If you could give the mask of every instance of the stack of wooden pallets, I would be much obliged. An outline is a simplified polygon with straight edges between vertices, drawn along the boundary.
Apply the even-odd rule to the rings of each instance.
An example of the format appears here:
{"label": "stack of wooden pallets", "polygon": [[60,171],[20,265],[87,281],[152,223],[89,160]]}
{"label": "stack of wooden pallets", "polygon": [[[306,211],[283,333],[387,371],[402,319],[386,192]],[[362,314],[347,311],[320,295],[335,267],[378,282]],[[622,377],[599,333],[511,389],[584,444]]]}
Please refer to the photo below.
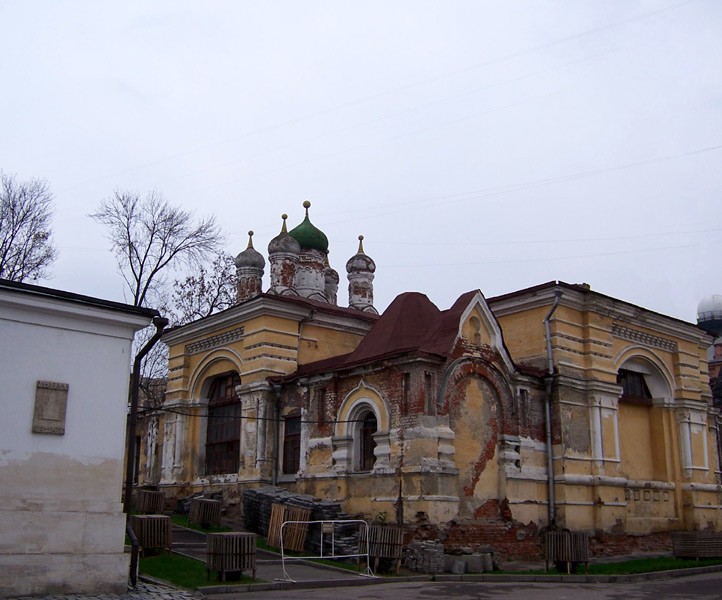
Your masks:
{"label": "stack of wooden pallets", "polygon": [[360,527],[359,544],[359,554],[365,554],[368,550],[369,560],[374,559],[374,571],[378,570],[380,559],[389,559],[395,561],[395,571],[398,575],[402,557],[403,547],[403,530],[397,527],[383,526]]}
{"label": "stack of wooden pallets", "polygon": [[[268,546],[281,547],[281,528],[283,523],[289,521],[309,521],[311,514],[311,509],[274,503],[271,510],[271,515],[268,534]],[[289,523],[283,530],[283,550],[304,551],[308,527],[307,523]]]}

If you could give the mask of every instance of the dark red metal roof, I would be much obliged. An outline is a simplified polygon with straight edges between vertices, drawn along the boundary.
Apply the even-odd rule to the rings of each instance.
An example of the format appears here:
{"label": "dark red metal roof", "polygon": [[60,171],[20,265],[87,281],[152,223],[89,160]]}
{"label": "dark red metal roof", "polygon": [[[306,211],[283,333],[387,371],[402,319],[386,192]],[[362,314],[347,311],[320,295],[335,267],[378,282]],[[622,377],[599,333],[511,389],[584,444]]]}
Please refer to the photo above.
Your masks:
{"label": "dark red metal roof", "polygon": [[398,295],[372,327],[356,349],[350,353],[299,366],[296,372],[281,379],[287,381],[312,374],[351,368],[401,354],[419,352],[445,358],[452,349],[458,333],[460,318],[477,292],[471,291],[461,295],[450,309],[442,311],[432,303],[426,295],[418,292],[408,292]]}

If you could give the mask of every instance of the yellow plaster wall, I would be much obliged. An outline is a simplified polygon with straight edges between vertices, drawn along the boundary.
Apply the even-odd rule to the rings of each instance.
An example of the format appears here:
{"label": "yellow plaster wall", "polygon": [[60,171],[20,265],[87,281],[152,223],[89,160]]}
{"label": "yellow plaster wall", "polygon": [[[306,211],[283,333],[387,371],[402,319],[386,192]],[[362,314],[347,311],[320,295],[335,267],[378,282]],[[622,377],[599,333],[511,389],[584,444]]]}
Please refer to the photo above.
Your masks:
{"label": "yellow plaster wall", "polygon": [[476,345],[491,345],[492,340],[489,332],[484,324],[484,318],[478,308],[474,308],[461,326],[462,336],[468,343]]}
{"label": "yellow plaster wall", "polygon": [[[169,348],[169,365],[171,372],[169,383],[169,394],[179,393],[190,388],[192,375],[198,376],[199,366],[220,351],[232,352],[241,357],[241,376],[244,384],[265,380],[268,376],[293,372],[298,365],[350,352],[356,348],[363,336],[355,332],[338,330],[309,322],[301,324],[301,335],[299,339],[299,323],[294,320],[273,315],[261,315],[248,320],[236,322],[231,325],[209,331]],[[186,355],[184,350],[190,344],[234,330],[241,326],[245,329],[242,339],[225,344],[221,347]],[[225,372],[221,366],[215,366],[203,371],[203,378]]]}
{"label": "yellow plaster wall", "polygon": [[621,465],[622,473],[628,478],[638,480],[654,479],[654,464],[651,451],[652,445],[652,429],[650,421],[650,407],[625,403],[619,403],[619,422]]}
{"label": "yellow plaster wall", "polygon": [[329,465],[332,465],[333,459],[333,447],[330,439],[327,441],[320,442],[316,439],[313,447],[309,449],[307,456],[306,473],[310,475],[319,474],[326,474],[329,470]]}
{"label": "yellow plaster wall", "polygon": [[[646,347],[635,342],[612,335],[612,327],[618,320],[610,314],[602,314],[594,310],[581,310],[561,304],[555,312],[550,324],[556,363],[567,369],[571,367],[579,369],[586,378],[615,383],[617,370],[624,359],[624,354],[632,349],[632,355],[648,356],[663,363],[665,372],[676,377],[672,392],[676,398],[699,400],[709,392],[699,383],[707,381],[706,348],[690,340],[674,337],[644,325],[643,320],[629,324],[622,321],[622,325],[638,332],[678,343],[678,349],[675,353],[656,347]],[[546,357],[546,344],[543,322],[551,306],[528,309],[498,317],[506,345],[515,361],[537,363],[541,366]]]}
{"label": "yellow plaster wall", "polygon": [[[498,498],[499,488],[498,446],[497,442],[498,430],[498,408],[494,392],[488,383],[478,378],[467,378],[460,383],[464,386],[465,403],[461,407],[459,416],[451,425],[456,435],[454,441],[455,453],[454,458],[456,466],[459,470],[460,496],[460,513],[462,517],[471,517],[475,509],[488,500]],[[493,446],[493,455],[488,451]]]}
{"label": "yellow plaster wall", "polygon": [[513,360],[524,362],[530,359],[539,359],[544,360],[546,356],[545,338],[543,321],[550,307],[537,308],[497,317],[502,330],[505,344]]}
{"label": "yellow plaster wall", "polygon": [[653,474],[655,479],[660,480],[667,480],[674,477],[674,470],[673,466],[670,462],[671,458],[670,453],[679,457],[679,452],[678,437],[670,431],[669,424],[672,418],[671,410],[660,407],[654,407],[650,409],[650,416],[651,446],[650,451],[653,467]]}
{"label": "yellow plaster wall", "polygon": [[[707,468],[708,464],[707,460],[708,456],[705,445],[706,445],[706,441],[707,431],[706,427],[699,425],[693,425],[691,433],[692,461],[692,466],[696,468]],[[701,477],[705,475],[700,472]]]}
{"label": "yellow plaster wall", "polygon": [[301,337],[298,352],[298,361],[299,365],[349,353],[355,349],[363,338],[361,335],[346,331],[341,331],[321,326],[312,322],[302,324]]}
{"label": "yellow plaster wall", "polygon": [[602,436],[602,450],[604,459],[619,460],[617,444],[617,422],[613,413],[603,411],[601,416]]}

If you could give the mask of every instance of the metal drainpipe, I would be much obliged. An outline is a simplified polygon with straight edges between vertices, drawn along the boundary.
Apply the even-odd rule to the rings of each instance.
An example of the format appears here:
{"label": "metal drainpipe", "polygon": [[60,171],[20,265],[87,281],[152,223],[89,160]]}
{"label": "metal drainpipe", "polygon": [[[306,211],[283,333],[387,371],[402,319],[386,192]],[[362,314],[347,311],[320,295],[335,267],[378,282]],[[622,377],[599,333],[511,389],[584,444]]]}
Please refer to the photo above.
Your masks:
{"label": "metal drainpipe", "polygon": [[131,544],[131,555],[129,576],[131,585],[134,590],[137,586],[137,581],[138,561],[140,545],[138,540],[132,528],[131,523],[127,521],[126,524],[126,533]]}
{"label": "metal drainpipe", "polygon": [[134,360],[130,391],[131,403],[127,429],[126,475],[123,507],[126,514],[126,528],[131,544],[131,557],[129,574],[132,587],[135,588],[137,583],[137,571],[139,547],[139,543],[130,526],[130,515],[135,459],[135,436],[137,424],[137,416],[139,396],[141,360],[148,353],[161,337],[164,329],[168,324],[168,319],[158,316],[153,319],[153,324],[156,328],[156,332],[143,348],[139,351]]}
{"label": "metal drainpipe", "polygon": [[273,422],[274,424],[272,461],[273,459],[272,470],[272,485],[276,487],[278,480],[278,466],[279,444],[280,411],[280,407],[282,386],[278,384],[273,384],[273,389],[275,393],[274,408],[274,415]]}
{"label": "metal drainpipe", "polygon": [[555,497],[553,463],[553,452],[551,430],[551,411],[552,389],[554,373],[554,367],[551,340],[550,325],[550,319],[558,306],[563,292],[559,289],[556,289],[553,305],[544,320],[548,363],[546,381],[545,422],[548,481],[548,519],[550,528],[556,526],[555,505]]}
{"label": "metal drainpipe", "polygon": [[130,391],[131,401],[130,410],[128,418],[126,472],[124,502],[124,510],[127,522],[129,519],[131,503],[135,460],[135,436],[137,424],[137,416],[139,399],[140,373],[141,361],[145,356],[159,340],[162,335],[164,329],[168,324],[168,319],[158,316],[152,320],[156,330],[152,337],[137,354],[134,360]]}

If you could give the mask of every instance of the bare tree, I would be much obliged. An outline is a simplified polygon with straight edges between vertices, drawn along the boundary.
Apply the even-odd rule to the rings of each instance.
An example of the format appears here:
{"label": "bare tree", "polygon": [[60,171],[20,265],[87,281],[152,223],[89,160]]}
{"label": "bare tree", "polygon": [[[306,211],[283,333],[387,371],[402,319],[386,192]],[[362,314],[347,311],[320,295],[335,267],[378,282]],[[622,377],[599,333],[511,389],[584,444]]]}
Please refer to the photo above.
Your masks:
{"label": "bare tree", "polygon": [[51,222],[53,213],[53,196],[46,181],[35,179],[28,181],[18,181],[11,175],[0,173],[0,277],[14,281],[36,281],[40,278],[47,276],[49,268],[57,258],[57,252],[52,242]]}
{"label": "bare tree", "polygon": [[[167,382],[168,364],[168,347],[163,343],[157,343],[143,359],[141,363],[140,379],[141,405],[142,409],[152,409],[159,408],[164,401]],[[149,327],[137,332],[134,342],[134,349],[142,348],[155,332]]]}
{"label": "bare tree", "polygon": [[201,265],[197,271],[180,281],[176,280],[173,290],[170,315],[171,322],[175,325],[182,325],[197,319],[205,317],[235,305],[237,290],[237,278],[235,265],[233,257],[224,253],[218,253],[215,257],[210,266]]}
{"label": "bare tree", "polygon": [[142,198],[136,193],[116,191],[111,198],[102,202],[98,210],[89,216],[107,228],[107,234],[117,258],[120,271],[130,289],[135,307],[145,305],[154,288],[163,284],[166,271],[182,265],[198,265],[221,246],[223,239],[213,216],[195,222],[191,213],[169,203],[160,193],[153,191]]}
{"label": "bare tree", "polygon": [[[171,286],[154,287],[150,303],[169,319],[171,326],[179,326],[210,315],[234,305],[236,299],[237,279],[234,259],[229,255],[218,252],[210,264],[206,263],[197,267],[194,273],[180,280],[176,279]],[[140,383],[142,407],[142,413],[148,413],[161,407],[165,396],[165,386],[168,367],[168,348],[163,344],[156,344],[143,359]],[[138,332],[134,345],[141,348],[153,334],[153,328],[147,328]]]}

